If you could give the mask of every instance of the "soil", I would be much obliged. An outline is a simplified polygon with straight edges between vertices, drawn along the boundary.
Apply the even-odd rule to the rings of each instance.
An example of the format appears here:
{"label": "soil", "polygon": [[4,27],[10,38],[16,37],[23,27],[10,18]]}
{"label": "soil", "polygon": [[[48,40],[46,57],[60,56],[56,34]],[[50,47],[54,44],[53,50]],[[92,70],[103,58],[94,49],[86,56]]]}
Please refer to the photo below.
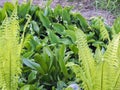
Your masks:
{"label": "soil", "polygon": [[[86,19],[90,19],[91,17],[100,16],[104,18],[105,19],[105,23],[109,25],[112,25],[114,21],[115,17],[114,15],[113,15],[108,11],[96,9],[94,5],[93,6],[93,1],[95,0],[53,0],[51,4],[51,8],[53,8],[58,4],[62,5],[63,7],[68,6],[73,6],[73,10],[71,11],[81,13]],[[33,4],[36,4],[40,6],[40,7],[44,7],[47,1],[48,0],[33,0]],[[9,1],[13,1],[11,0],[0,0],[0,6],[3,6],[4,2]],[[19,3],[21,3],[26,0],[19,0]]]}

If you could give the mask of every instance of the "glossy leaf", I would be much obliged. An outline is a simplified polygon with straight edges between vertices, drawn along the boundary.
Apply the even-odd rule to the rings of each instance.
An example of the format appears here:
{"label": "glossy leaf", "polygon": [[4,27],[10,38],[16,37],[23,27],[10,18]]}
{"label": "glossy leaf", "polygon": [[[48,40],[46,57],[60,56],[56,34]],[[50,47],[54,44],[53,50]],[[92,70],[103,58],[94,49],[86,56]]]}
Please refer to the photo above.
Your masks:
{"label": "glossy leaf", "polygon": [[33,21],[30,23],[32,23],[33,29],[37,34],[39,34],[39,30],[40,30],[38,25],[37,22]]}
{"label": "glossy leaf", "polygon": [[23,63],[32,69],[36,70],[37,71],[42,74],[44,74],[44,72],[40,65],[39,64],[32,61],[28,59],[25,59],[24,57],[23,62]]}
{"label": "glossy leaf", "polygon": [[54,23],[53,25],[53,29],[58,33],[62,35],[64,34],[65,28],[64,26],[58,23]]}
{"label": "glossy leaf", "polygon": [[54,34],[52,30],[47,30],[48,35],[50,40],[52,44],[55,43],[59,43],[59,41],[60,41],[58,36]]}
{"label": "glossy leaf", "polygon": [[28,77],[28,81],[29,83],[36,79],[36,76],[37,72],[36,71],[32,71],[29,75]]}
{"label": "glossy leaf", "polygon": [[18,12],[19,17],[25,17],[26,15],[26,13],[27,15],[30,9],[30,2],[26,4],[22,4],[20,7],[19,5]]}
{"label": "glossy leaf", "polygon": [[49,28],[51,23],[50,22],[48,17],[44,16],[42,12],[37,12],[40,20],[42,23],[44,27]]}

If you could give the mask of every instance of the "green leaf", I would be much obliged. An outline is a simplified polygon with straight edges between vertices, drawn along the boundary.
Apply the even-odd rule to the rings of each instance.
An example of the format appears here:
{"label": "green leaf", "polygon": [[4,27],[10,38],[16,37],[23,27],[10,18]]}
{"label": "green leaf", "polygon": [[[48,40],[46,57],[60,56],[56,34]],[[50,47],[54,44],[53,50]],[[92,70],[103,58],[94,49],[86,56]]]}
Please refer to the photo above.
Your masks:
{"label": "green leaf", "polygon": [[61,81],[58,81],[57,84],[57,89],[55,90],[64,90],[62,89],[66,86],[65,82]]}
{"label": "green leaf", "polygon": [[27,15],[30,9],[30,2],[28,2],[28,3],[20,5],[18,9],[18,13],[19,17],[25,17],[26,15],[26,13]]}
{"label": "green leaf", "polygon": [[42,23],[44,27],[49,28],[51,24],[49,19],[46,15],[45,17],[41,11],[38,11],[37,13],[39,18]]}
{"label": "green leaf", "polygon": [[45,72],[49,71],[48,70],[48,66],[46,62],[42,56],[40,54],[36,53],[34,56],[34,59],[38,62],[40,62],[38,63],[42,66],[41,67],[44,71]]}
{"label": "green leaf", "polygon": [[72,44],[68,47],[72,50],[70,51],[73,51],[76,55],[78,53],[78,49],[76,45]]}
{"label": "green leaf", "polygon": [[70,11],[69,13],[70,9],[71,8],[65,7],[63,10],[62,14],[63,20],[64,22],[69,24],[71,19],[70,18]]}
{"label": "green leaf", "polygon": [[64,60],[66,48],[65,45],[61,45],[57,51],[58,54],[57,55],[58,60],[61,70],[65,76],[68,76],[67,69],[65,66],[65,61]]}
{"label": "green leaf", "polygon": [[88,30],[88,26],[89,27],[86,19],[80,14],[76,14],[76,16],[75,16],[80,22],[81,29],[84,31]]}
{"label": "green leaf", "polygon": [[29,90],[30,89],[30,85],[26,85],[24,86],[19,90]]}
{"label": "green leaf", "polygon": [[23,56],[25,58],[30,58],[34,53],[34,51],[28,51],[24,53]]}
{"label": "green leaf", "polygon": [[71,39],[74,44],[76,40],[75,31],[69,30],[64,31],[66,32],[66,36],[71,38]]}
{"label": "green leaf", "polygon": [[34,62],[28,59],[25,59],[24,57],[23,62],[24,64],[32,69],[33,69],[37,71],[42,74],[44,74],[44,72],[40,65],[40,64]]}
{"label": "green leaf", "polygon": [[14,8],[14,5],[10,2],[6,2],[4,5],[4,9],[8,11],[8,10],[12,10],[13,12]]}
{"label": "green leaf", "polygon": [[33,29],[37,34],[39,34],[39,30],[40,30],[38,25],[37,22],[33,21],[30,23],[32,23]]}
{"label": "green leaf", "polygon": [[39,7],[34,5],[31,5],[30,8],[30,12],[29,10],[31,17],[33,17],[33,16]]}
{"label": "green leaf", "polygon": [[62,38],[61,40],[60,38],[60,43],[67,45],[73,44],[72,43],[72,42],[70,38]]}
{"label": "green leaf", "polygon": [[28,77],[28,81],[29,83],[36,79],[36,76],[37,72],[36,71],[32,71],[29,75]]}
{"label": "green leaf", "polygon": [[62,6],[61,5],[57,5],[54,10],[54,13],[55,17],[60,16],[62,16]]}
{"label": "green leaf", "polygon": [[47,30],[48,35],[50,40],[52,44],[55,43],[59,43],[60,39],[59,38],[56,34],[54,34],[52,30]]}
{"label": "green leaf", "polygon": [[54,23],[53,25],[53,29],[58,33],[62,35],[64,34],[65,28],[64,26],[58,23]]}

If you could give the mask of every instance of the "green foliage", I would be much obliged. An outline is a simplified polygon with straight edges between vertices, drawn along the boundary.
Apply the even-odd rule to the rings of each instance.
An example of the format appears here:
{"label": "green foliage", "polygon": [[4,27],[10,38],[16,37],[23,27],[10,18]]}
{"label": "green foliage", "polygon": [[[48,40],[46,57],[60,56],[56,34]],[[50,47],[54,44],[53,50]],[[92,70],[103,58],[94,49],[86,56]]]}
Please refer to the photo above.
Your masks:
{"label": "green foliage", "polygon": [[[59,5],[54,8],[54,10],[49,7],[51,0],[47,4],[44,9],[39,7],[35,5],[31,5],[31,3],[30,2],[26,3],[21,4],[23,5],[18,5],[18,14],[19,18],[18,20],[20,25],[19,34],[20,32],[20,37],[18,40],[22,42],[20,47],[23,47],[21,56],[22,58],[22,62],[23,66],[22,73],[21,77],[19,78],[18,87],[19,90],[60,90],[65,89],[69,90],[69,86],[66,88],[70,84],[75,82],[82,86],[82,87],[89,88],[91,90],[100,90],[96,88],[100,86],[99,80],[100,82],[101,78],[101,72],[97,73],[97,71],[101,71],[103,63],[102,61],[104,58],[107,62],[106,56],[108,59],[109,55],[110,54],[105,54],[105,57],[101,58],[102,57],[104,52],[114,52],[110,57],[113,58],[112,56],[116,53],[113,49],[114,45],[112,44],[110,51],[106,48],[111,41],[114,36],[119,33],[119,29],[117,28],[119,25],[119,19],[116,20],[114,25],[111,27],[105,24],[104,24],[103,20],[99,17],[98,18],[94,18],[88,21],[81,15],[78,13],[70,13],[71,7],[67,7],[63,8]],[[0,19],[0,23],[2,23],[5,17],[10,16],[15,7],[11,3],[7,3],[4,7],[0,9],[0,13],[2,13]],[[74,66],[73,70],[70,70],[72,69],[66,67],[66,63],[69,66]],[[118,76],[116,76],[113,81],[118,80]],[[114,87],[115,87],[119,86],[114,83]],[[105,70],[110,67],[106,67],[108,68],[102,68]],[[2,34],[4,32],[0,32],[2,36]],[[1,47],[4,43],[2,44],[0,43]],[[4,52],[4,48],[1,48]],[[114,62],[115,59],[111,60]],[[113,79],[110,79],[110,81],[113,80]],[[109,77],[113,75],[111,73],[111,75]],[[82,80],[83,82],[79,81]],[[106,83],[105,86],[107,86]],[[97,83],[94,82],[99,82]]]}
{"label": "green foliage", "polygon": [[70,62],[66,65],[72,68],[72,69],[75,73],[77,78],[80,78],[78,79],[82,80],[82,87],[86,90],[118,90],[120,88],[119,84],[119,75],[120,77],[119,71],[120,67],[119,62],[119,46],[120,40],[119,42],[120,36],[120,34],[117,34],[109,44],[107,47],[107,48],[106,52],[102,54],[102,53],[98,47],[98,50],[100,51],[96,51],[97,56],[99,57],[99,61],[95,60],[97,58],[94,58],[94,57],[90,51],[90,50],[87,44],[86,37],[86,36],[81,30],[77,29],[76,32],[77,42],[77,46],[79,50],[79,59],[81,63],[79,66],[79,64],[75,64],[71,62]]}
{"label": "green foliage", "polygon": [[120,17],[118,17],[115,21],[113,25],[113,34],[118,34],[120,31]]}

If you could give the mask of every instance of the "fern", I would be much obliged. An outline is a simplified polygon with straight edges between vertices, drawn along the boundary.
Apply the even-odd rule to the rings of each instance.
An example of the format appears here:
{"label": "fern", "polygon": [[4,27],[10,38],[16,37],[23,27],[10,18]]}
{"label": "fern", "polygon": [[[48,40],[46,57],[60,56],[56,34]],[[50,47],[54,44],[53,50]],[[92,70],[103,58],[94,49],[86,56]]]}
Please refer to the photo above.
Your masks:
{"label": "fern", "polygon": [[75,64],[71,62],[67,64],[67,66],[72,68],[72,69],[75,73],[77,78],[78,78],[83,81],[82,86],[85,90],[119,90],[120,88],[120,61],[119,55],[120,43],[119,38],[120,40],[120,34],[116,35],[113,39],[109,44],[105,53],[103,55],[102,53],[99,48],[99,47],[97,48],[95,56],[92,55],[92,51],[91,53],[90,50],[87,44],[86,37],[86,36],[82,31],[77,29],[76,31],[77,47],[78,45],[79,54],[79,58],[81,65]]}
{"label": "fern", "polygon": [[22,67],[20,59],[21,46],[20,48],[21,45],[19,35],[19,24],[17,18],[18,20],[17,13],[17,8],[15,8],[11,16],[12,17],[6,17],[6,19],[5,19],[0,27],[0,88],[3,90],[17,90],[18,84],[17,84],[19,76],[21,73],[21,65]]}
{"label": "fern", "polygon": [[[93,56],[92,58],[92,54],[89,48],[88,47],[86,37],[82,31],[83,30],[76,30],[76,37],[78,41],[77,40],[77,44],[79,51],[79,56],[80,60],[83,60],[82,63],[81,67],[82,66],[81,68],[83,68],[83,73],[85,73],[86,78],[89,78],[90,79],[87,84],[89,84],[86,86],[90,86],[88,87],[92,89],[90,90],[94,90],[92,88],[93,84],[92,80],[93,82],[93,75],[92,75],[95,70],[95,66]],[[83,52],[84,51],[86,52]]]}
{"label": "fern", "polygon": [[109,42],[110,40],[109,35],[107,30],[104,25],[104,24],[100,19],[100,35],[101,39],[105,40],[106,38]]}
{"label": "fern", "polygon": [[97,30],[99,30],[100,34],[100,39],[105,40],[111,41],[110,40],[109,33],[108,32],[101,18],[102,17],[96,17],[92,20],[93,24],[92,27],[93,27]]}

